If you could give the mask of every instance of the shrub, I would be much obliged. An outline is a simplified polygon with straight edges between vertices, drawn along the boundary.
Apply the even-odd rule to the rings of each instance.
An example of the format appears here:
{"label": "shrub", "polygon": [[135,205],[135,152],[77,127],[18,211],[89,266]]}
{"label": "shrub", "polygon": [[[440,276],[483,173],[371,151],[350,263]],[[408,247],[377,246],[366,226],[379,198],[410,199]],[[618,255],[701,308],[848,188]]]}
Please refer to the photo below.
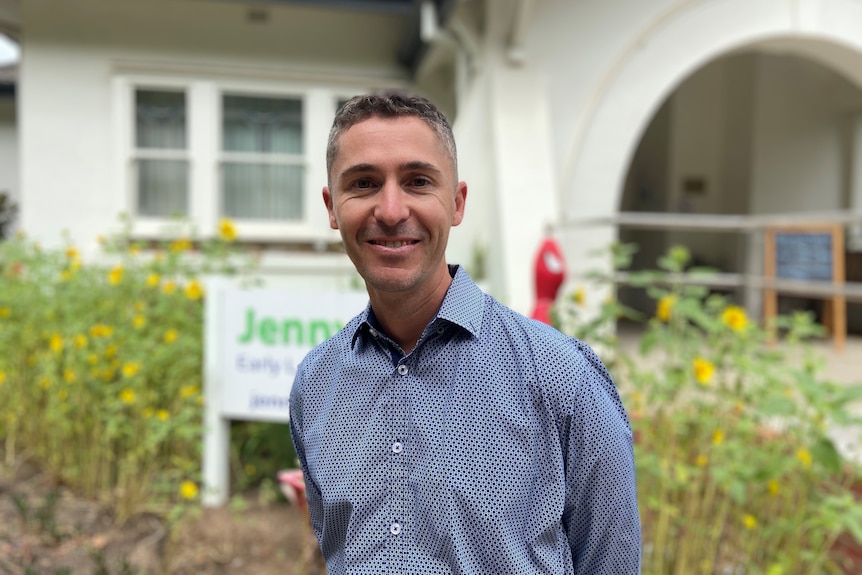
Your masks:
{"label": "shrub", "polygon": [[147,506],[197,497],[202,429],[202,274],[231,273],[249,266],[251,260],[233,247],[234,228],[225,220],[216,239],[195,243],[191,235],[183,232],[172,241],[142,244],[131,241],[125,232],[103,241],[105,255],[96,262],[84,264],[76,247],[68,244],[65,249],[45,250],[21,236],[0,244],[0,434],[5,443],[8,461],[23,450],[57,479],[87,495],[112,503],[121,519]]}
{"label": "shrub", "polygon": [[[821,378],[821,364],[803,341],[821,331],[806,314],[778,319],[786,341],[779,347],[768,345],[766,333],[726,296],[712,293],[703,286],[682,284],[681,275],[689,261],[687,249],[675,248],[659,262],[660,270],[632,273],[629,281],[646,289],[657,305],[655,315],[648,319],[640,343],[639,358],[625,354],[606,327],[623,315],[632,318],[638,315],[611,298],[602,303],[600,316],[572,328],[583,315],[583,291],[556,309],[559,323],[589,342],[594,337],[611,351],[608,363],[620,387],[634,430],[638,489],[644,535],[643,574],[760,573],[772,575],[842,572],[831,550],[838,536],[849,532],[857,542],[862,541],[862,507],[849,488],[857,478],[857,468],[843,458],[827,433],[832,426],[858,428],[860,421],[847,407],[862,396],[862,385],[839,385]],[[613,251],[616,267],[627,267],[633,248],[618,246]],[[592,280],[609,282],[611,278],[593,274]],[[687,270],[694,274],[709,274],[709,270]]]}

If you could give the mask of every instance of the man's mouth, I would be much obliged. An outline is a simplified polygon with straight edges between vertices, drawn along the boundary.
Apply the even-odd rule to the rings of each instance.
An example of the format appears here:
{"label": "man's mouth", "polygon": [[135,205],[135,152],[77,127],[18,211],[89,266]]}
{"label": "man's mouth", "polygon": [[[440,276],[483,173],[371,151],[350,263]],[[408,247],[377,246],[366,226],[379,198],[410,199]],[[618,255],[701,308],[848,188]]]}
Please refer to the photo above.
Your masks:
{"label": "man's mouth", "polygon": [[408,245],[412,245],[418,242],[415,240],[407,240],[391,241],[369,240],[371,244],[393,249],[402,247]]}

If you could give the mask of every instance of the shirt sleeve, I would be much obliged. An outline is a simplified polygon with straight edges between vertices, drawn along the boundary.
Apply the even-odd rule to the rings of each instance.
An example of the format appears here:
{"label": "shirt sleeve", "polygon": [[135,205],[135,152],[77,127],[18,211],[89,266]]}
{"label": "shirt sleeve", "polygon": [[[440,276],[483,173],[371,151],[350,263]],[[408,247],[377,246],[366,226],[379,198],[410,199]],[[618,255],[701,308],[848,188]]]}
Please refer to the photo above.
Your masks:
{"label": "shirt sleeve", "polygon": [[585,362],[575,371],[583,380],[576,383],[564,449],[566,476],[566,497],[563,521],[571,551],[575,575],[635,575],[640,573],[641,545],[641,531],[637,505],[632,432],[614,383],[599,359],[588,347],[578,342]]}
{"label": "shirt sleeve", "polygon": [[298,372],[289,398],[289,425],[294,448],[302,470],[305,484],[306,499],[308,506],[312,527],[318,542],[322,540],[322,498],[320,490],[311,478],[307,461],[302,431],[302,395],[301,372]]}

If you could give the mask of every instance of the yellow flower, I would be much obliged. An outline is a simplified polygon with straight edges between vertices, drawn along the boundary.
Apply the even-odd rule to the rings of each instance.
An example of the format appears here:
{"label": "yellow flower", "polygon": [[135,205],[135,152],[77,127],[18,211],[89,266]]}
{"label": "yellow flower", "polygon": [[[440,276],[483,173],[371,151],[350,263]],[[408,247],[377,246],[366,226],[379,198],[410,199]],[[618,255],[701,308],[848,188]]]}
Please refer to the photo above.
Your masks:
{"label": "yellow flower", "polygon": [[725,436],[725,432],[720,428],[714,431],[712,437],[712,443],[717,446],[722,444]]}
{"label": "yellow flower", "polygon": [[110,359],[116,356],[117,352],[117,347],[115,344],[111,344],[106,348],[105,353],[105,358]]}
{"label": "yellow flower", "polygon": [[178,332],[173,329],[169,329],[164,336],[164,341],[169,344],[175,342],[178,337]]}
{"label": "yellow flower", "polygon": [[129,247],[128,251],[132,256],[136,256],[140,251],[140,247],[136,244],[133,244]]}
{"label": "yellow flower", "polygon": [[71,272],[67,270],[63,270],[60,274],[60,281],[62,282],[66,282],[70,280],[71,280],[72,276]]}
{"label": "yellow flower", "polygon": [[79,253],[77,249],[71,246],[66,249],[65,253],[68,258],[73,260],[79,258]]}
{"label": "yellow flower", "polygon": [[163,285],[162,289],[163,293],[168,294],[170,294],[174,292],[176,288],[176,283],[173,281],[168,281]]}
{"label": "yellow flower", "polygon": [[144,316],[140,315],[136,315],[133,319],[132,322],[134,327],[140,329],[138,328],[142,328],[146,323],[146,320]]}
{"label": "yellow flower", "polygon": [[695,462],[698,467],[706,467],[708,463],[708,457],[702,454],[698,455]]}
{"label": "yellow flower", "polygon": [[118,285],[122,280],[124,271],[122,266],[117,266],[111,270],[108,275],[108,282],[112,285]]}
{"label": "yellow flower", "polygon": [[62,336],[56,333],[51,336],[50,341],[50,349],[56,353],[60,353],[62,351],[64,344]]}
{"label": "yellow flower", "polygon": [[734,331],[739,332],[743,331],[747,327],[748,319],[745,310],[738,306],[728,306],[723,311],[721,317],[722,322]]}
{"label": "yellow flower", "polygon": [[123,403],[127,404],[131,404],[135,402],[136,398],[136,393],[131,389],[127,388],[122,391],[120,395],[120,399]]}
{"label": "yellow flower", "polygon": [[189,385],[187,386],[183,386],[180,391],[180,397],[185,399],[186,398],[193,396],[197,394],[199,390],[197,386],[193,385]]}
{"label": "yellow flower", "polygon": [[4,371],[0,370],[0,385],[1,385],[5,382],[6,378],[6,375]]}
{"label": "yellow flower", "polygon": [[709,385],[714,375],[715,370],[715,366],[709,361],[700,357],[696,357],[693,362],[694,375],[697,382],[702,385],[705,386]]}
{"label": "yellow flower", "polygon": [[769,494],[773,496],[777,496],[780,491],[780,485],[778,481],[773,479],[768,482],[767,487]]}
{"label": "yellow flower", "polygon": [[103,337],[110,337],[113,333],[113,328],[110,326],[102,324],[97,324],[90,328],[90,333],[92,337],[96,338]]}
{"label": "yellow flower", "polygon": [[76,334],[74,340],[75,345],[79,350],[87,346],[88,340],[85,334]]}
{"label": "yellow flower", "polygon": [[0,307],[0,318],[7,318],[10,316],[11,312],[10,308],[6,307]]}
{"label": "yellow flower", "polygon": [[802,464],[803,468],[807,469],[811,467],[812,463],[812,457],[810,453],[807,449],[801,448],[795,454],[797,460]]}
{"label": "yellow flower", "polygon": [[58,395],[58,396],[61,401],[65,401],[68,397],[68,390],[64,388],[59,390]]}
{"label": "yellow flower", "polygon": [[219,228],[219,235],[221,239],[227,242],[232,242],[236,239],[237,235],[236,228],[232,221],[226,218],[220,219]]}
{"label": "yellow flower", "polygon": [[179,491],[180,495],[185,499],[190,500],[197,498],[199,491],[198,487],[196,483],[188,480],[181,482]]}
{"label": "yellow flower", "polygon": [[668,295],[663,297],[658,301],[656,315],[659,320],[666,322],[670,320],[672,309],[676,301],[676,297],[673,295]]}
{"label": "yellow flower", "polygon": [[575,291],[573,297],[574,302],[579,306],[583,306],[586,301],[586,291],[583,286],[579,286]]}
{"label": "yellow flower", "polygon": [[257,471],[256,466],[250,463],[244,466],[244,470],[246,474],[246,475],[251,476],[255,475]]}
{"label": "yellow flower", "polygon": [[160,277],[158,273],[150,273],[147,278],[146,283],[148,287],[156,287],[160,281]]}
{"label": "yellow flower", "polygon": [[194,280],[189,282],[184,289],[184,292],[187,298],[192,300],[196,300],[200,299],[203,295],[203,289],[199,282]]}
{"label": "yellow flower", "polygon": [[143,417],[147,419],[151,418],[153,416],[154,412],[153,408],[151,407],[146,407],[142,412]]}
{"label": "yellow flower", "polygon": [[46,376],[44,376],[39,380],[39,384],[41,388],[46,389],[50,388],[52,384],[51,380]]}
{"label": "yellow flower", "polygon": [[63,374],[63,378],[67,383],[71,383],[75,381],[76,380],[76,376],[75,372],[71,369],[66,369]]}
{"label": "yellow flower", "polygon": [[97,363],[99,359],[97,354],[93,353],[92,353],[88,355],[87,361],[90,365],[94,365]]}
{"label": "yellow flower", "polygon": [[133,304],[133,308],[136,312],[140,313],[145,309],[145,305],[143,301],[138,301]]}
{"label": "yellow flower", "polygon": [[122,369],[123,377],[130,378],[137,374],[140,369],[141,364],[137,362],[128,362],[123,365]]}
{"label": "yellow flower", "polygon": [[745,528],[749,530],[753,530],[757,525],[757,520],[753,515],[749,514],[745,514],[742,521]]}
{"label": "yellow flower", "polygon": [[159,409],[156,413],[156,417],[161,421],[166,421],[170,418],[170,414],[167,410],[163,409]]}
{"label": "yellow flower", "polygon": [[191,242],[187,239],[179,239],[172,242],[169,247],[170,251],[175,253],[179,253],[187,251],[191,248]]}

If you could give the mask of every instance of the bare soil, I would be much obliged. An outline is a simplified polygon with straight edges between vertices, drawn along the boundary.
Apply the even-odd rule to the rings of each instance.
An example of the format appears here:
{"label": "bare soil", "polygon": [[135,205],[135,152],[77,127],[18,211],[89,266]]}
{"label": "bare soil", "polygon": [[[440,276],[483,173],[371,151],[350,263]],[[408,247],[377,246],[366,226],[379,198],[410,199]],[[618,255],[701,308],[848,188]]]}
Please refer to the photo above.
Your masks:
{"label": "bare soil", "polygon": [[242,506],[229,506],[219,509],[195,509],[171,533],[165,519],[155,514],[140,514],[121,524],[104,505],[78,497],[69,490],[55,485],[34,466],[24,462],[11,469],[0,467],[0,575],[213,575],[232,574],[269,575],[326,575],[309,525],[306,512],[283,502],[260,503],[255,493],[244,494]]}

